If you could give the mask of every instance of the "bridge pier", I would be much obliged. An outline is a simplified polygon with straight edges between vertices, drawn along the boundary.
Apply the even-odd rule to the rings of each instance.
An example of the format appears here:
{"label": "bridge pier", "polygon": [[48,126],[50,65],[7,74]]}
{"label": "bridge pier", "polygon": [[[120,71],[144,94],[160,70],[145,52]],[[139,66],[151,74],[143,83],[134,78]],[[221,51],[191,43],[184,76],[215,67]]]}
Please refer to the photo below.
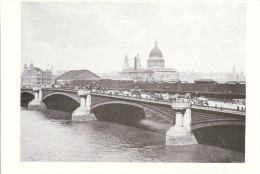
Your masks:
{"label": "bridge pier", "polygon": [[87,121],[96,120],[95,116],[91,113],[91,108],[90,110],[91,102],[91,97],[90,90],[83,89],[79,89],[81,90],[78,90],[78,94],[80,97],[80,107],[75,110],[72,114],[72,116],[71,120],[74,121]]}
{"label": "bridge pier", "polygon": [[29,102],[28,107],[28,109],[46,109],[46,107],[44,103],[42,101],[42,89],[38,87],[33,87],[33,89],[32,89],[34,93],[34,98],[33,100]]}
{"label": "bridge pier", "polygon": [[174,102],[172,105],[172,107],[175,111],[176,115],[175,116],[175,125],[168,130],[166,134],[166,145],[183,145],[198,144],[198,143],[194,135],[191,130],[190,126],[191,122],[191,113],[190,108],[191,104],[187,102]]}

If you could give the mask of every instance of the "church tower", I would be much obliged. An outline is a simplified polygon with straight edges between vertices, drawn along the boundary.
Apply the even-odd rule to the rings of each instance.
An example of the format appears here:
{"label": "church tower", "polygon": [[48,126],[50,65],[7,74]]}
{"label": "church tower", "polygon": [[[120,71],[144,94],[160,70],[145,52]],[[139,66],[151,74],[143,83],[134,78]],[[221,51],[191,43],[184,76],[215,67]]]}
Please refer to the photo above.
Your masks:
{"label": "church tower", "polygon": [[129,61],[127,55],[126,56],[124,60],[123,70],[131,69],[130,68]]}

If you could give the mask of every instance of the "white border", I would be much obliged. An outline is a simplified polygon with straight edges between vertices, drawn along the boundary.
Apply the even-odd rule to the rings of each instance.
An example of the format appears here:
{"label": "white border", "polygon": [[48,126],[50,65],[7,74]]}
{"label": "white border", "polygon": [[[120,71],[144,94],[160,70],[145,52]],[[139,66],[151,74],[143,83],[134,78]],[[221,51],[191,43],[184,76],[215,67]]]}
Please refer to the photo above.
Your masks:
{"label": "white border", "polygon": [[[259,45],[259,10],[259,1],[247,1],[247,59],[246,63],[247,67],[247,105],[246,138],[246,162],[237,164],[218,164],[174,163],[95,163],[45,162],[20,162],[20,103],[19,99],[20,93],[19,88],[20,84],[21,42],[21,3],[18,1],[1,1],[1,46],[1,95],[1,139],[1,172],[4,174],[21,173],[30,174],[45,174],[53,173],[57,174],[88,173],[127,173],[147,173],[151,174],[156,173],[188,173],[186,174],[197,173],[232,173],[241,174],[248,173],[252,174],[256,173],[260,173],[259,167],[260,161],[259,126],[260,121],[259,106],[260,106],[259,99]],[[236,1],[229,1],[233,3]]]}

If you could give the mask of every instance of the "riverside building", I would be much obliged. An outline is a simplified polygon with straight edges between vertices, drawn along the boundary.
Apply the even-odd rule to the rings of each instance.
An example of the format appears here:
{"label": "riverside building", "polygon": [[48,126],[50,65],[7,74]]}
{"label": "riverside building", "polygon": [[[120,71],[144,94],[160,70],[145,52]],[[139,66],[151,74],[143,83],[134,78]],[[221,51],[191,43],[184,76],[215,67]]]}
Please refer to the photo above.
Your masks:
{"label": "riverside building", "polygon": [[50,86],[55,82],[54,77],[52,73],[53,69],[53,67],[50,69],[46,69],[46,71],[43,71],[42,69],[33,66],[33,64],[32,62],[29,66],[28,68],[26,63],[24,66],[24,69],[22,73],[22,86]]}

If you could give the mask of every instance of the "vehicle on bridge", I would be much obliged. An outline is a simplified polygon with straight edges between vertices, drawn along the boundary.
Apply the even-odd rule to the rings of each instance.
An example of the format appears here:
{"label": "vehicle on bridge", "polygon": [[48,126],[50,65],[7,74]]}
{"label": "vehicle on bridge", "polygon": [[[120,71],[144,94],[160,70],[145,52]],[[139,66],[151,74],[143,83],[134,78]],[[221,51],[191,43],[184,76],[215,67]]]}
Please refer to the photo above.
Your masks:
{"label": "vehicle on bridge", "polygon": [[204,105],[208,106],[209,104],[208,99],[203,97],[199,97],[197,98],[196,98],[193,100],[195,105]]}
{"label": "vehicle on bridge", "polygon": [[61,88],[61,85],[54,85],[54,88]]}

